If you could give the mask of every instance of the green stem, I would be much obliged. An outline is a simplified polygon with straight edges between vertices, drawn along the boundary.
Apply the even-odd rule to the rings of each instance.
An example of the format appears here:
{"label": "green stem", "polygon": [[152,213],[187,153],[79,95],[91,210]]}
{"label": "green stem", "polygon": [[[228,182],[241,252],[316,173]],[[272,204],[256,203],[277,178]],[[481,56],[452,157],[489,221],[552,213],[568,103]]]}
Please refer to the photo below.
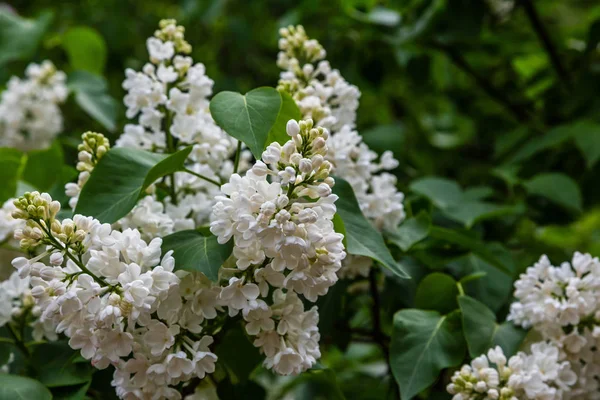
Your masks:
{"label": "green stem", "polygon": [[25,345],[22,339],[17,333],[10,323],[9,322],[6,326],[8,331],[14,339],[15,344],[18,349],[23,353],[25,357],[29,358],[30,357],[30,353],[26,346]]}
{"label": "green stem", "polygon": [[[167,153],[174,153],[176,149],[175,148],[174,140],[172,135],[170,131],[172,120],[172,114],[170,110],[165,109],[165,122],[164,129],[166,137],[167,147]],[[170,193],[171,201],[174,205],[178,205],[176,188],[175,177],[174,173],[169,175],[170,183]]]}
{"label": "green stem", "polygon": [[465,295],[465,292],[463,286],[461,282],[457,282],[457,288],[460,295],[463,296]]}
{"label": "green stem", "polygon": [[57,249],[64,252],[66,256],[70,259],[84,272],[92,277],[96,282],[105,287],[111,287],[108,283],[101,278],[97,276],[90,271],[73,255],[69,251],[68,247],[64,246],[54,238],[50,231],[37,221],[36,222],[40,227],[46,234],[48,238]]}
{"label": "green stem", "polygon": [[234,166],[234,173],[237,173],[238,171],[240,159],[240,155],[242,148],[242,141],[240,140],[238,140],[237,148],[235,157]]}
{"label": "green stem", "polygon": [[4,343],[15,344],[15,340],[7,338],[1,337],[0,338],[0,343]]}
{"label": "green stem", "polygon": [[186,168],[185,167],[182,171],[193,175],[208,182],[220,187],[221,185],[220,183],[214,180],[203,175],[197,173],[193,171]]}

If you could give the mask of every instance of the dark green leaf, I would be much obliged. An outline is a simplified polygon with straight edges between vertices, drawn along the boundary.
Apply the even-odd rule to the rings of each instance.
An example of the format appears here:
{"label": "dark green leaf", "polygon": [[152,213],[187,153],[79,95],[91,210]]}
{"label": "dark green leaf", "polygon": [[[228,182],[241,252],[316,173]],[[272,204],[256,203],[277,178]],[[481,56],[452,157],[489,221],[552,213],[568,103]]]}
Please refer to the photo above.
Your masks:
{"label": "dark green leaf", "polygon": [[400,277],[408,278],[408,275],[401,265],[395,261],[385,244],[382,236],[363,215],[350,184],[341,178],[336,177],[333,192],[340,197],[336,202],[337,212],[342,219],[346,230],[347,250],[348,254],[360,255],[372,258],[377,261]]}
{"label": "dark green leaf", "polygon": [[[271,130],[277,121],[282,104],[282,98],[277,90],[267,87],[262,87],[253,90],[243,95],[239,93],[226,91],[218,93],[210,102],[210,111],[217,124],[233,137],[245,143],[251,151],[255,158],[260,159]],[[277,139],[281,133],[272,132],[271,136]],[[286,112],[290,111],[286,107]]]}
{"label": "dark green leaf", "polygon": [[196,272],[201,272],[213,281],[217,281],[219,269],[231,254],[233,249],[233,240],[227,243],[222,245],[218,243],[216,236],[204,236],[196,230],[184,230],[168,235],[163,238],[162,249],[163,254],[170,250],[174,251],[173,256],[175,259],[175,269]]}
{"label": "dark green leaf", "polygon": [[445,314],[450,312],[458,307],[456,299],[458,292],[457,283],[452,276],[439,272],[435,272],[428,275],[422,280],[417,288],[414,306],[420,309],[433,310]]}
{"label": "dark green leaf", "polygon": [[413,309],[406,309],[396,313],[394,317],[394,325],[390,350],[390,361],[393,374],[400,387],[402,399],[410,399],[431,385],[437,378],[442,369],[459,365],[463,360],[465,349],[465,345],[461,330],[459,316],[456,312],[446,316],[441,316],[438,312]]}
{"label": "dark green leaf", "polygon": [[87,392],[91,384],[91,380],[87,382],[79,385],[62,387],[52,388],[53,400],[84,400],[88,399]]}
{"label": "dark green leaf", "polygon": [[541,136],[533,137],[516,151],[512,155],[507,161],[507,164],[511,164],[526,160],[538,153],[545,150],[556,147],[567,140],[572,137],[572,128],[569,124],[553,128],[553,129]]}
{"label": "dark green leaf", "polygon": [[295,120],[300,120],[302,116],[300,111],[294,99],[286,92],[279,92],[281,99],[281,104],[277,118],[268,135],[265,145],[275,142],[282,144],[286,143],[290,138],[287,134],[286,130],[287,122],[292,119]]}
{"label": "dark green leaf", "polygon": [[484,260],[500,270],[510,276],[512,272],[509,266],[507,266],[505,262],[496,256],[493,252],[486,248],[485,244],[477,239],[457,231],[439,227],[432,227],[430,231],[430,236],[433,238],[449,242],[460,246],[470,250]]}
{"label": "dark green leaf", "polygon": [[575,130],[574,135],[575,143],[586,159],[587,167],[591,169],[600,158],[600,125],[592,122],[580,122],[574,128]]}
{"label": "dark green leaf", "polygon": [[75,94],[75,99],[78,105],[89,115],[105,127],[109,131],[114,132],[116,128],[116,123],[118,104],[115,99],[108,94],[106,81],[104,78],[85,71],[76,71],[68,76],[68,86]]}
{"label": "dark green leaf", "polygon": [[48,12],[43,13],[35,20],[22,18],[10,12],[9,8],[3,7],[0,11],[0,66],[12,60],[23,60],[32,58],[39,45],[53,18],[53,14]]}
{"label": "dark green leaf", "polygon": [[370,149],[380,154],[387,150],[391,150],[396,157],[399,157],[404,147],[406,132],[404,125],[399,123],[387,125],[380,125],[370,129],[360,132],[364,142],[368,145]]}
{"label": "dark green leaf", "polygon": [[48,191],[60,177],[63,166],[63,153],[62,148],[59,142],[55,141],[50,148],[43,150],[38,150],[27,153],[27,161],[22,175],[22,179],[27,182],[40,191]]}
{"label": "dark green leaf", "polygon": [[192,148],[189,147],[169,155],[153,153],[137,149],[127,148],[113,148],[104,155],[92,172],[80,195],[75,213],[94,217],[103,222],[112,223],[125,216],[136,204],[145,189],[161,177],[181,170]]}
{"label": "dark green leaf", "polygon": [[432,177],[427,177],[414,181],[410,186],[411,190],[428,198],[432,201],[433,204],[441,209],[443,209],[461,202],[463,198],[463,193],[461,187],[456,182],[442,178]]}
{"label": "dark green leaf", "polygon": [[52,400],[52,393],[40,382],[30,378],[16,375],[2,374],[0,372],[0,400]]}
{"label": "dark green leaf", "polygon": [[100,34],[95,30],[91,28],[83,26],[69,28],[65,33],[62,39],[62,45],[67,53],[71,67],[75,70],[82,70],[97,74],[102,75],[106,61],[107,55],[106,43]]}
{"label": "dark green leaf", "polygon": [[240,324],[235,325],[231,325],[226,329],[223,337],[214,351],[218,357],[220,363],[222,363],[227,370],[232,383],[236,384],[247,382],[251,374],[254,370],[262,361],[264,357],[259,352],[258,348],[253,345]]}
{"label": "dark green leaf", "polygon": [[529,194],[536,195],[544,197],[553,202],[568,209],[579,212],[582,210],[582,197],[579,187],[575,181],[567,175],[560,173],[542,173],[523,183]]}
{"label": "dark green leaf", "polygon": [[408,219],[401,224],[395,232],[388,232],[387,235],[388,240],[399,247],[402,251],[406,252],[410,250],[412,246],[426,238],[429,232],[431,225],[431,218],[427,213],[422,212],[415,217]]}
{"label": "dark green leaf", "polygon": [[18,150],[10,148],[0,148],[0,182],[3,182],[0,186],[0,203],[1,203],[15,196],[17,189],[17,184],[19,180],[27,159],[27,156]]}
{"label": "dark green leaf", "polygon": [[70,386],[90,382],[94,369],[91,365],[78,363],[74,362],[79,354],[79,352],[70,348],[66,342],[56,342],[38,345],[35,349],[32,355],[32,364],[36,371],[36,378],[41,382],[48,387]]}

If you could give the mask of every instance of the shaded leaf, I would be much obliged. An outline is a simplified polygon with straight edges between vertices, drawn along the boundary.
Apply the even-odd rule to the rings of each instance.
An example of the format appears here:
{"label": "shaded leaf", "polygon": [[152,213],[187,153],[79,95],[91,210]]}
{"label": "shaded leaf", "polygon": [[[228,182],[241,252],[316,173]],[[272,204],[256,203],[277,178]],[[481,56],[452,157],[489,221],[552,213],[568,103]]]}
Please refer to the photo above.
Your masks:
{"label": "shaded leaf", "polygon": [[422,212],[415,217],[405,220],[398,228],[395,232],[388,232],[387,235],[388,240],[399,247],[402,251],[406,252],[410,250],[412,246],[426,238],[429,232],[431,225],[431,218],[427,213]]}
{"label": "shaded leaf", "polygon": [[0,66],[12,60],[18,60],[31,59],[38,47],[53,18],[53,14],[49,12],[42,13],[37,19],[28,19],[22,18],[15,14],[11,13],[7,7],[3,7],[0,11]]}
{"label": "shaded leaf", "polygon": [[0,148],[0,182],[3,182],[0,186],[0,203],[2,203],[10,198],[15,196],[17,189],[17,185],[28,156],[16,149],[10,148]]}
{"label": "shaded leaf", "polygon": [[30,378],[16,375],[4,374],[0,373],[0,400],[52,400],[52,393],[40,382]]}
{"label": "shaded leaf", "polygon": [[410,399],[431,385],[437,378],[442,369],[459,365],[463,361],[465,346],[460,326],[459,314],[455,313],[442,317],[438,312],[413,309],[406,309],[398,312],[394,315],[394,324],[390,352],[390,361],[393,374],[400,387],[401,397],[405,399]]}
{"label": "shaded leaf", "polygon": [[27,154],[27,161],[21,178],[28,183],[40,191],[47,191],[60,179],[63,166],[63,151],[60,142],[56,141],[48,149],[32,151]]}
{"label": "shaded leaf", "polygon": [[385,244],[382,236],[363,215],[352,188],[348,182],[336,176],[333,192],[340,197],[336,200],[337,213],[342,218],[346,230],[347,250],[348,254],[360,255],[372,258],[380,263],[398,276],[407,278],[408,275],[401,265],[395,261]]}
{"label": "shaded leaf", "polygon": [[181,170],[187,157],[191,151],[191,146],[172,154],[159,154],[131,148],[113,148],[108,151],[97,164],[81,192],[75,213],[94,217],[104,223],[112,223],[125,216],[136,204],[145,189],[161,177]]}
{"label": "shaded leaf", "polygon": [[75,99],[78,105],[89,115],[105,127],[109,131],[114,132],[116,128],[116,124],[118,105],[117,101],[109,95],[106,81],[104,78],[85,71],[76,71],[68,75],[68,86],[75,94]]}
{"label": "shaded leaf", "polygon": [[523,183],[528,193],[544,197],[553,202],[568,209],[580,212],[582,209],[582,197],[579,187],[575,181],[567,175],[560,173],[542,173]]}
{"label": "shaded leaf", "polygon": [[162,250],[163,254],[172,249],[175,260],[175,270],[184,270],[192,272],[201,272],[213,281],[217,281],[219,269],[231,254],[233,250],[233,241],[223,244],[219,244],[215,236],[205,236],[196,230],[184,230],[163,237]]}
{"label": "shaded leaf", "polygon": [[90,382],[94,369],[91,365],[78,363],[74,362],[79,352],[70,348],[66,342],[57,342],[38,345],[32,355],[32,364],[36,371],[36,378],[46,386],[51,387],[68,386]]}
{"label": "shaded leaf", "polygon": [[259,352],[258,348],[254,346],[245,332],[240,323],[235,325],[229,325],[224,331],[224,336],[215,349],[215,353],[218,357],[220,363],[222,362],[229,373],[229,378],[233,384],[244,383],[248,381],[250,375],[259,364],[263,361],[263,357]]}
{"label": "shaded leaf", "polygon": [[458,307],[456,299],[458,292],[457,283],[453,277],[447,274],[438,272],[434,272],[426,276],[420,283],[417,288],[415,296],[415,307],[420,309],[433,310],[437,311],[443,314],[450,312]]}

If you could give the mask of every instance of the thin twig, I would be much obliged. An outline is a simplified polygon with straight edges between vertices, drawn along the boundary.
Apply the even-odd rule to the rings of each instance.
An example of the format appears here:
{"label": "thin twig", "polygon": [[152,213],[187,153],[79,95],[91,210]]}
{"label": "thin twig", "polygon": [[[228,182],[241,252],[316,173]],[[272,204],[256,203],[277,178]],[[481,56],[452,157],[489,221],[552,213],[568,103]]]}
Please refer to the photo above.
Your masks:
{"label": "thin twig", "polygon": [[567,89],[571,89],[571,80],[566,68],[565,68],[551,39],[541,20],[537,11],[532,1],[530,0],[519,0],[532,26],[549,57],[554,69],[556,72],[562,83]]}
{"label": "thin twig", "polygon": [[220,183],[214,180],[203,175],[197,173],[193,171],[186,168],[185,167],[182,171],[193,175],[208,182],[220,187],[221,185]]}

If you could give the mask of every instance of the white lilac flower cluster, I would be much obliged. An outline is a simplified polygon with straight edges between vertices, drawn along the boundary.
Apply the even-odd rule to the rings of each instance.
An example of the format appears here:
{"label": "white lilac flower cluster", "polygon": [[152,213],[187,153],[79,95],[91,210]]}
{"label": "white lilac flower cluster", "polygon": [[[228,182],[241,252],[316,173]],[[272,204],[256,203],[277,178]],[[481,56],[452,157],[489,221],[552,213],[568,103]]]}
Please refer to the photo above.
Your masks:
{"label": "white lilac flower cluster", "polygon": [[117,369],[112,383],[120,397],[130,399],[180,399],[180,393],[173,387],[194,377],[202,378],[215,370],[216,355],[209,350],[213,337],[205,332],[205,322],[216,317],[216,300],[219,293],[207,283],[190,274],[180,276],[173,274],[174,260],[169,251],[161,258],[161,239],[157,238],[148,243],[143,240],[138,231],[127,229],[121,232],[92,218],[79,215],[60,221],[55,218],[61,206],[46,193],[31,192],[14,201],[16,209],[12,217],[26,220],[26,227],[15,231],[15,238],[19,240],[23,250],[31,252],[40,247],[46,250],[32,258],[18,257],[12,261],[21,278],[30,280],[32,297],[40,311],[40,322],[67,336],[71,347],[80,350],[83,357],[90,360],[95,367],[102,369],[111,364]]}
{"label": "white lilac flower cluster", "polygon": [[13,241],[13,234],[16,229],[24,227],[24,221],[22,220],[13,218],[12,214],[16,209],[13,203],[14,197],[4,202],[0,210],[0,242]]}
{"label": "white lilac flower cluster", "polygon": [[455,372],[447,389],[453,400],[563,400],[577,379],[576,375],[571,369],[569,362],[560,360],[560,356],[558,348],[546,342],[540,342],[532,345],[529,353],[519,352],[508,360],[499,346],[489,350],[487,355],[482,355],[472,360],[470,364],[463,365],[460,370]]}
{"label": "white lilac flower cluster", "polygon": [[38,341],[43,339],[54,340],[58,338],[51,324],[42,322],[39,318],[41,311],[40,307],[36,306],[30,290],[29,277],[21,278],[16,271],[11,274],[7,280],[0,282],[0,327],[1,327],[12,321],[19,321],[18,324],[27,324],[33,328],[32,333],[33,338]]}
{"label": "white lilac flower cluster", "polygon": [[0,147],[13,147],[25,151],[47,148],[63,128],[63,120],[59,105],[65,101],[68,95],[68,90],[66,86],[66,76],[64,72],[58,71],[50,61],[45,61],[40,64],[30,64],[25,71],[26,78],[11,77],[0,101]]}
{"label": "white lilac flower cluster", "polygon": [[[193,149],[188,160],[187,168],[198,174],[219,182],[233,174],[234,165],[231,159],[238,143],[218,127],[210,115],[208,98],[212,93],[213,81],[206,76],[204,64],[194,62],[188,55],[191,51],[191,47],[184,37],[184,28],[172,20],[162,20],[154,36],[146,40],[150,61],[139,72],[127,68],[123,87],[127,92],[124,101],[127,108],[126,114],[129,119],[137,118],[137,122],[125,126],[124,132],[116,142],[116,146],[138,148],[161,153],[170,153],[191,145]],[[175,224],[190,226],[186,220],[190,215],[198,226],[208,223],[209,212],[219,188],[195,176],[177,172],[170,185],[175,186],[169,198],[165,199],[165,212],[170,215]],[[246,151],[242,153],[242,163],[246,166],[250,153]],[[149,210],[159,207],[150,200],[146,200]]]}
{"label": "white lilac flower cluster", "polygon": [[321,127],[313,128],[313,120],[298,121],[290,120],[287,125],[287,132],[291,139],[283,145],[275,142],[267,147],[261,158],[243,177],[235,173],[221,189],[222,193],[214,207],[210,231],[224,244],[233,238],[236,265],[229,283],[221,292],[221,299],[226,301],[230,317],[241,312],[246,324],[247,333],[256,337],[254,343],[266,355],[265,366],[282,375],[299,373],[311,367],[320,356],[319,346],[318,317],[316,306],[306,311],[298,294],[313,302],[337,281],[337,272],[345,255],[341,234],[335,233],[332,221],[336,208],[334,204],[338,197],[331,192],[335,181],[330,177],[331,163],[326,160],[328,131]]}
{"label": "white lilac flower cluster", "polygon": [[[391,151],[384,152],[381,158],[365,144],[355,128],[356,113],[359,103],[360,92],[356,86],[351,85],[325,60],[326,52],[319,42],[308,38],[303,26],[291,27],[280,29],[278,66],[284,70],[281,74],[277,90],[287,92],[294,98],[304,118],[313,118],[316,124],[330,129],[331,134],[327,141],[328,151],[324,158],[332,163],[333,173],[349,182],[355,193],[362,211],[378,229],[395,230],[405,216],[403,205],[404,195],[396,189],[397,178],[386,171],[391,170],[399,166]],[[344,261],[344,266],[339,272],[342,277],[352,278],[358,276],[367,276],[373,260],[359,256],[350,256]]]}
{"label": "white lilac flower cluster", "polygon": [[515,296],[517,301],[512,304],[508,318],[516,324],[528,328],[532,328],[545,339],[549,341],[560,349],[562,359],[569,361],[578,377],[577,384],[566,398],[579,399],[599,399],[600,387],[600,261],[590,255],[576,252],[570,263],[566,262],[554,267],[546,256],[542,256],[538,262],[526,270],[515,284]]}

